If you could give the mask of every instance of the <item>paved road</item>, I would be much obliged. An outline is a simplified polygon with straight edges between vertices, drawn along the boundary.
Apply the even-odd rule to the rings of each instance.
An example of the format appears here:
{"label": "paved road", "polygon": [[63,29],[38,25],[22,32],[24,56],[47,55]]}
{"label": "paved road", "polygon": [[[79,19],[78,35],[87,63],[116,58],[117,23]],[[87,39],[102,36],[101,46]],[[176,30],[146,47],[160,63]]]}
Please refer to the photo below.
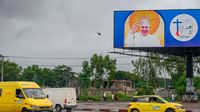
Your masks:
{"label": "paved road", "polygon": [[[120,108],[121,110],[126,109],[127,109],[127,107],[129,103],[130,102],[81,102],[77,103],[77,108],[73,110],[75,110],[75,111],[72,112],[81,112],[81,110],[77,110],[78,109],[91,109],[95,112],[96,112],[100,109],[110,109],[111,111],[112,112],[119,112]],[[182,103],[187,110],[192,110],[192,112],[200,112],[200,107],[200,103]],[[83,111],[86,112],[92,112],[90,111]],[[197,111],[198,109],[199,111]],[[64,110],[63,112],[65,112]]]}
{"label": "paved road", "polygon": [[127,109],[129,102],[79,102],[81,103],[77,103],[77,108],[82,108],[97,109]]}
{"label": "paved road", "polygon": [[[99,109],[127,109],[127,107],[129,103],[130,102],[81,102],[77,104],[77,108],[84,108]],[[181,103],[186,109],[190,110],[194,109],[192,110],[196,109],[194,110],[200,110],[200,103]]]}

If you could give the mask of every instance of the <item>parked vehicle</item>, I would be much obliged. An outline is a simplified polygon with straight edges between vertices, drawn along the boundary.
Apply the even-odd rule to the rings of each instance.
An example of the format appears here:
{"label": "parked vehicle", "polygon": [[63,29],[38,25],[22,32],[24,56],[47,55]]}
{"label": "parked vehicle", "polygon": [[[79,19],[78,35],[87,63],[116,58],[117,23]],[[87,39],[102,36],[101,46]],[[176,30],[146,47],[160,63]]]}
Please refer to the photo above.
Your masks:
{"label": "parked vehicle", "polygon": [[183,95],[182,102],[187,103],[185,102],[192,103],[198,103],[198,94],[196,93],[190,92],[192,93],[185,93],[185,95]]}
{"label": "parked vehicle", "polygon": [[47,99],[45,94],[42,90],[36,83],[32,82],[0,82],[0,112],[52,112],[52,102]]}
{"label": "parked vehicle", "polygon": [[66,109],[68,112],[71,111],[72,108],[77,106],[76,96],[76,92],[75,88],[44,88],[43,91],[47,94],[49,98],[53,103],[54,107],[57,112],[61,112],[63,110],[61,109]]}
{"label": "parked vehicle", "polygon": [[172,103],[167,101],[160,97],[156,95],[147,95],[145,96],[134,96],[131,103],[129,105],[128,112],[184,112],[186,111],[182,105],[178,103]]}

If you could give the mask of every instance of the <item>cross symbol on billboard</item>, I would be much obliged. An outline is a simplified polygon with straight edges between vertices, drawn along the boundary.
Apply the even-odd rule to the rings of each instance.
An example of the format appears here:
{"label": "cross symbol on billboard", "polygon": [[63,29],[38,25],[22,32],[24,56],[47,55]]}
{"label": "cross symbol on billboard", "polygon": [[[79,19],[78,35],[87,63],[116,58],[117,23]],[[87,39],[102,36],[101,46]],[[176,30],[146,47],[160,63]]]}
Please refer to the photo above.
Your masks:
{"label": "cross symbol on billboard", "polygon": [[176,34],[178,36],[180,36],[179,31],[179,24],[183,23],[177,19],[175,22],[172,23],[176,24],[177,29]]}

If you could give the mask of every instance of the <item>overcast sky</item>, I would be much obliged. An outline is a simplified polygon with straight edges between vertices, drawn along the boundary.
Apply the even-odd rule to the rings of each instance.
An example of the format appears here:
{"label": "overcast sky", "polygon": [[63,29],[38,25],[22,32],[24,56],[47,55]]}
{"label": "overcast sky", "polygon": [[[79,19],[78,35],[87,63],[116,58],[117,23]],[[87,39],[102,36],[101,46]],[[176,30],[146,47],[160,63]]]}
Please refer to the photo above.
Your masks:
{"label": "overcast sky", "polygon": [[[79,58],[83,57],[89,58],[95,53],[105,55],[109,53],[107,52],[113,51],[113,11],[118,10],[158,9],[196,9],[200,8],[200,0],[132,0],[0,0],[0,54],[8,56],[21,56],[36,57],[73,58]],[[20,65],[29,65],[33,64],[46,65],[56,65],[60,64],[73,65],[81,65],[83,60],[59,60],[25,59],[17,59],[9,58],[9,60],[14,61]],[[128,58],[118,58],[116,63],[130,63],[130,61],[133,57],[125,56]],[[128,70],[130,71],[132,67],[131,64],[125,65],[118,65],[118,70]],[[75,67],[73,71],[80,71],[82,67]],[[111,57],[121,57],[123,56],[111,54]],[[101,32],[101,37],[97,35],[97,32]]]}

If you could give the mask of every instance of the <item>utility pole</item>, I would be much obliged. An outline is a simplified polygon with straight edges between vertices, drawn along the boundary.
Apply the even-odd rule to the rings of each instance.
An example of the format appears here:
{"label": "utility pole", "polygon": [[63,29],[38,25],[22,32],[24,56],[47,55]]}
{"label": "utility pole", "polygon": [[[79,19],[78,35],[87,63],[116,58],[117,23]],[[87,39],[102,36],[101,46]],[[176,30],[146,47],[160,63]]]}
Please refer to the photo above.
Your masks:
{"label": "utility pole", "polygon": [[2,70],[1,77],[1,82],[3,82],[3,78],[4,68],[3,64],[4,66],[4,56],[0,55],[1,58],[2,56],[1,67],[1,72]]}

